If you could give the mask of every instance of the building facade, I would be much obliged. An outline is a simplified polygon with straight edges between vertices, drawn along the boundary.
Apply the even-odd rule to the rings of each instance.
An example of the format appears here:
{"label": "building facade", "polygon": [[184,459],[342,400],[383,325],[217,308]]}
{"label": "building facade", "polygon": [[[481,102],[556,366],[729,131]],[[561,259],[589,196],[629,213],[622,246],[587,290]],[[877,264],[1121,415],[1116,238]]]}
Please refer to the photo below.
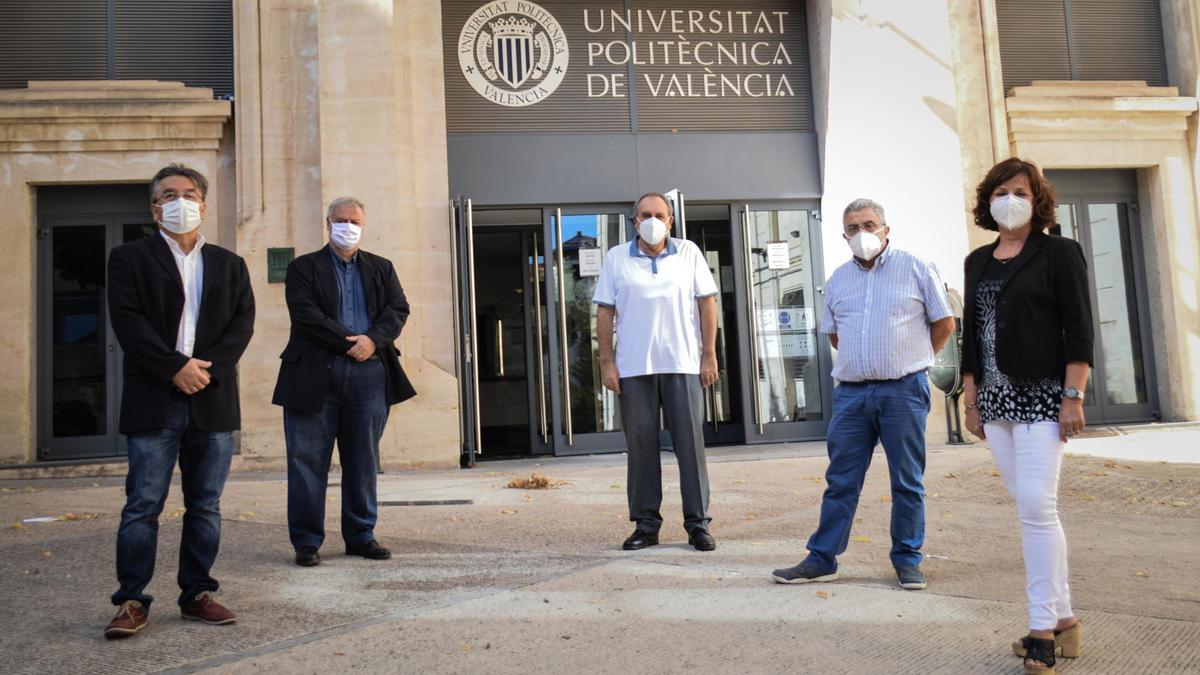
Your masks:
{"label": "building facade", "polygon": [[[185,3],[79,0],[71,19],[41,3],[9,3],[0,16],[0,227],[9,264],[0,269],[5,324],[0,365],[0,465],[35,467],[122,457],[115,421],[122,354],[107,324],[103,284],[107,250],[151,231],[145,183],[166,162],[186,162],[210,177],[205,238],[245,256],[254,280],[259,320],[239,373],[243,411],[239,467],[278,468],[285,458],[280,410],[268,402],[289,327],[280,274],[290,257],[324,246],[323,208],[334,197],[352,193],[368,205],[364,247],[394,260],[413,309],[399,347],[419,396],[393,409],[381,457],[385,466],[455,466],[500,457],[621,451],[623,445],[617,401],[600,386],[591,293],[604,251],[631,239],[632,200],[643,191],[670,191],[679,220],[675,233],[700,245],[720,286],[719,380],[707,397],[706,438],[715,446],[823,438],[832,406],[831,349],[816,333],[824,279],[849,253],[840,236],[841,207],[864,195],[885,204],[894,244],[935,261],[952,291],[962,292],[962,258],[993,237],[970,222],[975,186],[993,162],[1013,154],[1039,162],[1060,190],[1059,233],[1079,239],[1089,259],[1098,348],[1087,413],[1092,424],[1200,420],[1200,243],[1196,97],[1200,73],[1200,10],[1192,0],[936,0],[574,1],[472,0],[207,0]],[[944,413],[935,402],[930,438],[945,438]],[[171,33],[157,16],[173,17],[191,30]]]}

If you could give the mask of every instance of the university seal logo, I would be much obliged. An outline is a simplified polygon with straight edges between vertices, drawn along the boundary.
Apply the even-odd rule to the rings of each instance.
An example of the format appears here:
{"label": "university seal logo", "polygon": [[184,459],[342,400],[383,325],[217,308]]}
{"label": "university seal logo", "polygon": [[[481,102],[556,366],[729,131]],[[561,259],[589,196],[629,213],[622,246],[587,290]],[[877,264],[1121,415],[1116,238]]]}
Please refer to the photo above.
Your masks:
{"label": "university seal logo", "polygon": [[569,60],[567,41],[562,27],[550,13],[535,3],[511,0],[497,0],[481,7],[468,18],[460,33],[457,48],[459,62],[463,75],[477,93],[496,104],[512,107],[525,107],[539,102],[554,93],[565,77]]}

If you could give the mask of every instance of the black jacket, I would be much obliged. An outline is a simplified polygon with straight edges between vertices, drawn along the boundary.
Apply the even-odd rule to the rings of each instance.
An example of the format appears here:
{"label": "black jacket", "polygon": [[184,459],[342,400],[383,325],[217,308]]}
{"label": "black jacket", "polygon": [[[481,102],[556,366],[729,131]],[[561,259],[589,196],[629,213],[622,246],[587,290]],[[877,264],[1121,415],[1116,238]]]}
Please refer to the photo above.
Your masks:
{"label": "black jacket", "polygon": [[[184,304],[182,279],[169,246],[158,232],[142,239],[114,248],[109,257],[107,291],[110,321],[124,353],[123,382],[119,429],[124,434],[162,429],[166,425],[172,389],[171,379],[190,359],[174,349]],[[207,243],[202,247],[203,283],[193,354],[195,358],[212,361],[210,385],[191,397],[191,423],[201,431],[220,432],[240,429],[240,409],[236,366],[252,336],[256,308],[245,260],[226,249]]]}
{"label": "black jacket", "polygon": [[[996,353],[999,370],[1006,375],[1021,378],[1064,377],[1067,362],[1093,362],[1093,325],[1086,264],[1082,249],[1076,241],[1034,230],[1029,237],[1020,253],[1009,265],[1013,267],[997,298]],[[983,373],[975,299],[979,282],[999,240],[974,251],[966,257],[962,372],[973,374],[978,384]]]}
{"label": "black jacket", "polygon": [[[285,283],[285,297],[291,321],[290,339],[280,357],[282,362],[273,397],[274,404],[310,413],[320,412],[330,384],[332,363],[336,356],[345,354],[353,345],[345,338],[353,333],[338,322],[340,302],[338,285],[329,249],[325,247],[296,259],[288,266]],[[410,312],[409,306],[392,263],[385,258],[359,250],[358,263],[371,327],[364,333],[373,340],[386,372],[386,403],[392,405],[413,397],[416,393],[399,363],[399,351],[393,343],[399,336]]]}

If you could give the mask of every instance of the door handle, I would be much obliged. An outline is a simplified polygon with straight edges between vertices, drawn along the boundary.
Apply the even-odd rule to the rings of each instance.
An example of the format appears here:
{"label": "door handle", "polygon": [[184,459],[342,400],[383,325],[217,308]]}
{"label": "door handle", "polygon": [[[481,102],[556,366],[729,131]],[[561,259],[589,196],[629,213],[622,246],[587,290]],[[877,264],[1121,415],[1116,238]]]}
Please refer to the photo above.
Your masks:
{"label": "door handle", "polygon": [[480,412],[480,404],[477,315],[475,272],[472,200],[466,199],[466,229],[468,266],[467,264],[468,298],[470,321],[470,336],[471,374],[473,386],[473,401],[475,440],[476,454],[483,455]]}
{"label": "door handle", "polygon": [[538,235],[533,233],[533,278],[536,332],[537,384],[539,409],[540,429],[543,444],[548,441],[547,411],[545,393],[544,364],[544,348],[542,335],[543,323],[541,297],[541,270],[538,263],[539,257]]}
{"label": "door handle", "polygon": [[565,268],[563,249],[563,243],[562,216],[561,209],[556,209],[557,254],[558,272],[560,328],[563,383],[563,398],[565,403],[564,422],[568,446],[573,446],[573,425],[571,417],[571,402],[566,319]]}
{"label": "door handle", "polygon": [[750,372],[751,391],[753,406],[753,418],[761,436],[764,432],[764,424],[762,420],[758,370],[759,365],[757,320],[758,314],[754,290],[753,279],[749,215],[749,204],[743,206],[742,217],[744,244],[745,275],[747,298],[747,306],[749,313],[751,363]]}

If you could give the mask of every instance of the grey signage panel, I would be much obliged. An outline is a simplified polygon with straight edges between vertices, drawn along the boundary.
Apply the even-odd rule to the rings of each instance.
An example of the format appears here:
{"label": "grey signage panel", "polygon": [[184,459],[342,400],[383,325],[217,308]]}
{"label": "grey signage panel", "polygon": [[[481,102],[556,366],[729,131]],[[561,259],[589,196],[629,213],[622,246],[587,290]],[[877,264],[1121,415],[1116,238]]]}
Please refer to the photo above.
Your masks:
{"label": "grey signage panel", "polygon": [[639,0],[590,2],[501,0],[446,0],[442,1],[447,124],[449,133],[523,132],[813,130],[808,51],[804,4],[786,0]]}
{"label": "grey signage panel", "polygon": [[761,133],[631,134],[481,134],[453,135],[448,138],[451,193],[471,197],[477,205],[605,203],[630,201],[643,191],[679,188],[692,200],[814,198],[822,194],[816,134],[791,132]]}

